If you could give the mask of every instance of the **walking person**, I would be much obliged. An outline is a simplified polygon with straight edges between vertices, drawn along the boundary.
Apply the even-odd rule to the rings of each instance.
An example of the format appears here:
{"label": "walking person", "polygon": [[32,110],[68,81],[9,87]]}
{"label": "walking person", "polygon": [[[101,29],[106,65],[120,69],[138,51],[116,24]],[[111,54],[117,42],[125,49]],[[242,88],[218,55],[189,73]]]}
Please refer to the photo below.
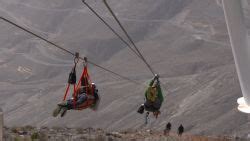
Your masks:
{"label": "walking person", "polygon": [[172,126],[170,122],[169,121],[166,125],[164,132],[164,135],[169,136],[169,133],[171,129],[171,125]]}
{"label": "walking person", "polygon": [[178,129],[178,136],[182,136],[183,132],[184,132],[184,128],[182,124],[181,124]]}

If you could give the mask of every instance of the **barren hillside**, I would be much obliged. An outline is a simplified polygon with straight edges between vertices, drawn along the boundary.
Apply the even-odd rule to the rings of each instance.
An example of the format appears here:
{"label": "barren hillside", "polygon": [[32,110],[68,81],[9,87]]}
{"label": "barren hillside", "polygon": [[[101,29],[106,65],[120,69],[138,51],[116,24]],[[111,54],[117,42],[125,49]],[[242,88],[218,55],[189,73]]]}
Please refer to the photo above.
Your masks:
{"label": "barren hillside", "polygon": [[[51,114],[53,109],[63,96],[69,72],[73,64],[73,57],[4,22],[0,21],[0,41],[1,45],[0,52],[0,106],[4,109],[6,126],[22,126],[27,125],[40,126],[59,126],[88,128],[86,127],[101,128],[106,130],[117,131],[127,129],[155,129],[162,130],[167,122],[171,121],[175,129],[182,123],[185,127],[186,132],[193,134],[220,135],[235,134],[246,137],[249,132],[249,122],[248,115],[238,112],[236,99],[241,96],[241,92],[227,33],[222,9],[217,5],[216,0],[107,0],[149,63],[160,76],[162,85],[168,90],[164,90],[165,100],[161,110],[162,114],[156,121],[152,116],[148,125],[144,125],[144,116],[136,113],[138,106],[142,103],[145,86],[137,85],[114,76],[95,67],[90,66],[91,79],[97,83],[102,99],[100,108],[96,113],[90,110],[80,111],[71,111],[63,118],[53,118]],[[82,56],[86,56],[91,60],[107,68],[141,83],[146,84],[152,75],[143,63],[110,31],[78,0],[71,1],[61,0],[0,0],[0,15],[7,18],[72,51],[78,51]],[[118,32],[122,33],[108,12],[101,0],[92,1],[87,0]],[[82,65],[79,65],[78,72],[80,73]]]}

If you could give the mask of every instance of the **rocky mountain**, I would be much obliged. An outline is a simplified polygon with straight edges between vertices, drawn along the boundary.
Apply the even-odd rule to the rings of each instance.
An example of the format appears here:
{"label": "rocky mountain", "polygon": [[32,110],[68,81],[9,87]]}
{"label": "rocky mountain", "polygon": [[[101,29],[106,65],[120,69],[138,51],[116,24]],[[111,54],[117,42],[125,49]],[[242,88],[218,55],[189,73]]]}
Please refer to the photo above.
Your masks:
{"label": "rocky mountain", "polygon": [[[224,17],[223,11],[216,0],[122,0],[118,1],[108,0],[110,5],[149,63],[160,76],[165,100],[161,110],[161,116],[156,120],[151,115],[149,125],[144,125],[144,116],[136,113],[138,106],[143,103],[145,86],[152,75],[143,62],[136,56],[107,28],[89,10],[80,0],[71,1],[63,0],[0,0],[0,16],[7,18],[60,45],[73,52],[79,51],[82,56],[87,56],[89,60],[97,63],[102,66],[141,83],[142,85],[135,84],[117,77],[96,67],[90,65],[90,71],[92,80],[97,83],[101,97],[100,109],[95,112],[88,109],[83,111],[71,111],[63,118],[53,118],[51,114],[57,103],[62,100],[69,72],[73,64],[73,58],[68,54],[55,48],[40,40],[2,21],[0,23],[0,41],[1,45],[0,52],[0,106],[4,109],[5,126],[21,126],[30,125],[39,127],[50,126],[80,127],[84,128],[91,127],[114,131],[119,131],[131,129],[151,129],[162,130],[167,122],[172,122],[173,128],[177,128],[179,124],[183,124],[186,132],[193,134],[208,135],[233,135],[246,136],[249,132],[249,124],[248,115],[241,113],[237,110],[237,98],[242,96],[235,68]],[[90,5],[121,34],[125,37],[105,7],[101,0],[92,1],[86,0]],[[82,65],[80,64],[77,71],[80,73]]]}

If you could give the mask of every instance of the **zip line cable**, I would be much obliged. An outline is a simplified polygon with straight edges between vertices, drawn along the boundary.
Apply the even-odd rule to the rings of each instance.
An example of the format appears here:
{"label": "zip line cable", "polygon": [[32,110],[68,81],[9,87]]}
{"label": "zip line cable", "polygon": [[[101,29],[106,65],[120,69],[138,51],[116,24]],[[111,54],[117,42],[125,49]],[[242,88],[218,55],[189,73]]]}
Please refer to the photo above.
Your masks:
{"label": "zip line cable", "polygon": [[[97,16],[110,30],[124,43],[134,52],[137,56],[138,57],[144,62],[153,74],[155,74],[153,70],[150,65],[149,65],[145,59],[136,47],[135,46],[136,50],[135,50],[129,45],[130,44],[126,42],[121,36],[122,35],[120,35],[106,22],[93,8],[84,0],[81,1]],[[129,36],[129,39],[133,42],[131,38]],[[127,33],[126,30],[125,32]],[[123,27],[122,29],[124,29]]]}
{"label": "zip line cable", "polygon": [[[1,19],[6,22],[12,25],[17,27],[22,30],[40,39],[54,46],[55,47],[64,51],[67,53],[68,53],[75,57],[75,53],[72,52],[52,42],[46,39],[41,36],[40,36],[17,24],[3,17],[0,17],[0,19]],[[128,81],[135,83],[136,84],[143,85],[145,85],[138,82],[127,77],[121,75],[117,73],[103,67],[95,63],[88,60],[88,64],[89,63],[103,70],[119,77]],[[83,58],[79,56],[79,60],[80,59],[84,61],[84,58]]]}
{"label": "zip line cable", "polygon": [[[90,61],[87,62],[97,67],[99,67],[99,68],[111,73],[115,75],[119,76],[119,77],[132,82],[140,85],[142,84],[136,81],[126,77],[118,74],[119,73],[114,72],[103,67]],[[79,57],[82,59],[84,58]]]}
{"label": "zip line cable", "polygon": [[6,22],[11,24],[19,28],[19,29],[23,29],[22,30],[29,33],[38,38],[39,38],[44,41],[47,42],[52,45],[70,54],[74,56],[75,56],[75,54],[63,48],[48,40],[36,34],[21,26],[16,24],[13,22],[5,18],[1,17],[0,18]]}
{"label": "zip line cable", "polygon": [[[146,60],[140,52],[138,48],[136,46],[132,39],[128,34],[125,29],[120,22],[113,12],[112,10],[107,3],[106,0],[104,0],[104,3],[112,15],[123,31],[126,35],[127,37],[133,45],[135,47],[136,51],[130,46],[130,44],[125,41],[121,36],[121,35],[116,32],[102,17],[85,1],[87,0],[82,0],[82,2],[86,5],[88,9],[92,11],[108,28],[124,43],[132,50],[130,51],[133,51],[137,56],[138,57],[145,63],[152,73],[154,76],[155,74],[155,73],[152,68],[147,62]],[[166,91],[170,93],[165,87],[165,86],[162,85],[162,86]]]}
{"label": "zip line cable", "polygon": [[[75,53],[72,52],[52,42],[40,36],[17,24],[3,17],[0,17],[0,19],[1,19],[6,22],[19,28],[20,29],[21,29],[26,32],[29,33],[34,36],[54,46],[54,47],[58,47],[57,48],[62,50],[70,54],[75,57],[76,57]],[[121,75],[117,73],[103,67],[99,65],[94,63],[94,62],[89,61],[87,62],[97,67],[113,74],[131,82],[138,84],[140,84],[140,83],[127,77]],[[81,57],[78,58],[84,61],[85,59]]]}
{"label": "zip line cable", "polygon": [[[117,17],[114,13],[113,11],[109,5],[106,0],[103,0],[104,3],[107,8],[115,20],[123,31],[126,36],[129,40],[130,42],[134,47],[138,53],[141,57],[141,58],[147,66],[153,75],[154,75],[156,74],[153,69],[146,60],[144,56],[143,56],[138,48],[132,39],[129,35],[128,33]],[[170,93],[165,87],[163,84],[162,86],[165,90],[166,91]]]}
{"label": "zip line cable", "polygon": [[114,13],[111,8],[108,4],[106,0],[103,0],[104,3],[107,8],[113,17],[119,25],[121,29],[122,29],[126,36],[132,44],[141,57],[144,62],[150,70],[154,76],[156,74],[153,70],[152,68],[148,63],[139,50],[132,39],[129,35],[124,27],[118,19]]}
{"label": "zip line cable", "polygon": [[135,51],[137,50],[135,50],[122,38],[120,34],[119,34],[105,21],[92,7],[86,2],[84,1],[86,0],[82,0],[82,1],[89,9],[90,10],[105,24],[120,40],[129,47],[131,51],[135,53],[137,56],[137,57],[141,58],[141,56]]}

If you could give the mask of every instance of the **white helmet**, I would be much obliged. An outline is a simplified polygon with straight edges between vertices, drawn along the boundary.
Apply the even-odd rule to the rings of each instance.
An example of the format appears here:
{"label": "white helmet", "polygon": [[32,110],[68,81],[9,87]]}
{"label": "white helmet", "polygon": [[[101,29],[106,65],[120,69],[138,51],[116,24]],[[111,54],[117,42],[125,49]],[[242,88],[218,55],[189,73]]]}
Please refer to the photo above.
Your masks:
{"label": "white helmet", "polygon": [[91,83],[91,86],[95,88],[96,88],[96,87],[95,83]]}

